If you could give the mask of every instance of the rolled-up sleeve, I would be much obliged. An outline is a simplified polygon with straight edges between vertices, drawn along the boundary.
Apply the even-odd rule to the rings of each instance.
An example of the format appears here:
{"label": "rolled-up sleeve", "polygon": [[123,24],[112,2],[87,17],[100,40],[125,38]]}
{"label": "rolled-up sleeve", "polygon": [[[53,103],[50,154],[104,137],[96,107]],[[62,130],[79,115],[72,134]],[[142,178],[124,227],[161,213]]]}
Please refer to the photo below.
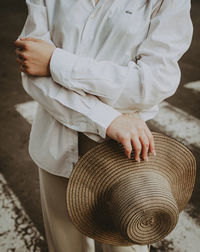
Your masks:
{"label": "rolled-up sleeve", "polygon": [[173,94],[176,90],[180,81],[180,69],[178,63],[179,60],[189,47],[192,38],[193,28],[190,16],[190,0],[172,0],[164,1],[158,1],[157,7],[152,14],[148,33],[147,37],[138,48],[136,60],[130,60],[127,66],[123,66],[110,61],[105,60],[98,61],[94,59],[77,55],[60,48],[56,48],[51,58],[50,67],[52,78],[63,86],[75,91],[83,91],[86,93],[92,94],[105,99],[106,102],[117,107],[122,107],[138,109],[147,109],[154,106]]}

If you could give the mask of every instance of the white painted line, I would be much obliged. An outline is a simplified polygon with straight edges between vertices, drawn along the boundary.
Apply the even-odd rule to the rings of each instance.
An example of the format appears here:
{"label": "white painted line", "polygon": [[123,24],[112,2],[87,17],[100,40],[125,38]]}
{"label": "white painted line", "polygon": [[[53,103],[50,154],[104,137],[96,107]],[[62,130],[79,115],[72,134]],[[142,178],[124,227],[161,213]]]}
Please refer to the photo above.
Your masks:
{"label": "white painted line", "polygon": [[152,125],[156,127],[163,132],[172,137],[180,141],[189,146],[194,146],[198,148],[200,148],[200,120],[177,108],[173,106],[166,102],[162,102],[159,106],[160,110],[158,114],[155,118],[151,120]]}
{"label": "white painted line", "polygon": [[30,251],[31,252],[35,251],[37,252],[41,251],[39,245],[44,242],[44,238],[40,234],[24,211],[18,199],[14,194],[7,184],[3,176],[0,173],[0,251],[3,252],[9,251],[22,252],[26,252]]}
{"label": "white painted line", "polygon": [[28,102],[19,104],[18,103],[15,107],[18,113],[19,113],[31,124],[32,124],[34,116],[36,112],[38,103],[34,101],[30,101]]}
{"label": "white painted line", "polygon": [[191,82],[184,85],[184,87],[192,90],[196,93],[200,92],[200,81],[194,81],[196,82]]}
{"label": "white painted line", "polygon": [[[161,250],[157,251],[165,251],[186,252],[199,252],[200,250],[200,225],[193,219],[186,213],[188,212],[182,211],[179,216],[179,220],[177,225],[175,228],[164,240],[153,245],[156,248]],[[164,248],[166,249],[162,250]]]}
{"label": "white painted line", "polygon": [[[166,102],[162,102],[159,106],[160,110],[157,116],[152,120],[151,119],[151,124],[166,134],[182,142],[188,146],[194,146],[200,149],[200,120],[173,106]],[[162,241],[153,245],[155,247],[160,251],[188,252],[194,251],[196,252],[200,252],[200,227],[198,223],[194,219],[188,215],[186,211],[183,211],[180,215],[178,224],[174,230]]]}

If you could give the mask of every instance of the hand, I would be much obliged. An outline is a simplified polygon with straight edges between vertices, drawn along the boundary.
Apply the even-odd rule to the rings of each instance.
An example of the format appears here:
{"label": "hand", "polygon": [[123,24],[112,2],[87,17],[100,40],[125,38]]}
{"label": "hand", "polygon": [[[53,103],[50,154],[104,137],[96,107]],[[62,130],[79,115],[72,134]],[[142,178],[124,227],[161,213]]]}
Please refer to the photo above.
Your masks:
{"label": "hand", "polygon": [[20,40],[16,40],[14,44],[15,44],[16,48],[15,52],[17,56],[17,61],[21,67],[21,71],[30,75],[37,76],[50,76],[50,72],[49,65],[51,57],[55,48],[55,46],[43,40],[38,39],[28,37],[30,38],[20,38]]}
{"label": "hand", "polygon": [[113,120],[106,130],[107,136],[119,142],[123,145],[125,152],[125,153],[128,158],[132,158],[131,157],[132,148],[134,148],[135,156],[135,160],[140,163],[140,155],[142,149],[142,159],[148,161],[148,151],[154,155],[156,155],[155,150],[155,148],[153,136],[146,124],[142,119],[136,116],[128,114],[122,114]]}

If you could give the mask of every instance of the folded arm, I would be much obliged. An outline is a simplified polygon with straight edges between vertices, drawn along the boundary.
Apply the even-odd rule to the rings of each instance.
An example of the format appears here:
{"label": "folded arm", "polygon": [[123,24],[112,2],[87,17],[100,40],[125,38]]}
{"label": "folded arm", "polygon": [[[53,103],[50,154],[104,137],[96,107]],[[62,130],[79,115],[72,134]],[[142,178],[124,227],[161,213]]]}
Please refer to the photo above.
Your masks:
{"label": "folded arm", "polygon": [[[63,123],[68,127],[79,131],[89,131],[98,133],[105,138],[106,133],[106,129],[112,120],[116,119],[120,113],[108,105],[100,101],[98,98],[103,98],[105,102],[111,105],[120,104],[121,98],[126,98],[126,102],[123,106],[136,109],[148,109],[174,93],[180,81],[180,70],[177,62],[190,45],[192,34],[192,26],[189,13],[190,7],[190,0],[185,0],[181,1],[175,0],[171,1],[163,1],[159,9],[153,13],[149,33],[146,40],[142,43],[138,50],[138,62],[130,61],[128,66],[122,66],[110,61],[97,61],[93,59],[76,55],[59,48],[55,49],[51,58],[50,65],[51,75],[54,81],[49,77],[41,77],[48,79],[47,84],[40,86],[38,77],[31,77],[26,75],[27,78],[32,78],[31,87],[25,88],[34,99],[40,102],[49,113],[52,113],[57,120]],[[34,8],[37,9],[43,1],[37,0],[27,1],[32,10],[28,13],[32,15],[26,23],[36,25],[30,29],[30,24],[23,36],[33,36],[51,42],[47,26],[46,31],[39,31],[36,29],[41,29],[41,23],[38,24],[37,15],[32,12]],[[61,119],[57,105],[53,106],[58,102],[65,108],[77,113],[73,125],[68,124],[68,119],[64,122],[65,116]],[[75,103],[63,104],[62,96],[65,92],[69,93],[66,95],[69,99],[80,99],[77,108]],[[131,135],[136,134],[132,131],[125,139],[126,143],[131,140],[135,144]],[[57,91],[56,98],[49,95]],[[39,100],[39,93],[45,95]],[[85,125],[84,130],[78,125]],[[53,89],[58,86],[59,91]],[[83,93],[84,91],[85,96],[78,95]],[[79,109],[82,103],[83,109]],[[50,99],[47,106],[47,99]],[[42,98],[46,98],[45,103]]]}
{"label": "folded arm", "polygon": [[175,0],[170,1],[160,1],[152,13],[151,22],[146,40],[144,40],[138,49],[137,54],[137,61],[130,61],[127,66],[122,66],[111,61],[105,60],[98,61],[94,59],[77,55],[57,47],[49,57],[50,71],[53,80],[66,88],[81,94],[89,93],[98,96],[104,102],[115,107],[122,108],[136,109],[140,110],[144,109],[148,109],[159,103],[166,98],[172,95],[176,90],[180,81],[180,70],[178,65],[178,61],[188,48],[190,44],[193,30],[190,15],[190,0],[185,0],[181,1]]}
{"label": "folded arm", "polygon": [[[87,136],[100,136],[104,138],[108,135],[113,139],[122,143],[126,154],[129,158],[132,150],[131,140],[132,136],[127,134],[134,132],[134,140],[133,147],[135,150],[135,158],[138,162],[140,160],[139,156],[142,148],[142,155],[144,159],[147,159],[148,148],[153,154],[154,150],[154,144],[151,133],[143,120],[125,115],[123,115],[115,109],[99,100],[96,96],[88,94],[82,95],[63,87],[53,81],[51,77],[36,77],[22,72],[22,81],[24,89],[31,97],[42,105],[44,109],[58,121],[67,127],[77,131],[79,131],[90,134]],[[24,37],[31,36],[42,39],[51,43],[47,22],[46,11],[43,1],[39,0],[26,0],[29,13],[25,25],[21,34]],[[23,53],[27,52],[27,48],[20,47],[20,49]],[[20,63],[24,64],[25,61],[21,59]],[[141,148],[143,143],[146,147]],[[26,55],[30,58],[30,55]]]}
{"label": "folded arm", "polygon": [[59,85],[55,84],[50,77],[33,77],[26,74],[22,73],[22,80],[23,86],[26,92],[35,100],[42,105],[45,110],[49,113],[58,121],[67,127],[77,131],[91,133],[99,135],[103,138],[107,137],[106,136],[106,129],[115,118],[121,114],[121,113],[109,106],[100,101],[96,96],[90,95],[82,96],[72,91],[66,89]]}
{"label": "folded arm", "polygon": [[[61,86],[53,81],[51,77],[40,77],[32,76],[28,74],[22,73],[22,83],[25,90],[31,97],[44,107],[44,109],[48,112],[58,121],[67,127],[77,131],[97,134],[104,138],[106,137],[106,129],[115,118],[122,114],[110,106],[105,104],[96,97],[92,95],[88,95],[82,96],[68,89]],[[49,33],[47,16],[45,4],[44,0],[26,0],[28,11],[28,15],[24,26],[20,36],[18,37],[34,37],[48,42],[53,45]],[[22,50],[23,54],[24,50]]]}
{"label": "folded arm", "polygon": [[55,49],[51,58],[50,65],[50,69],[52,78],[63,86],[75,91],[83,91],[101,97],[107,103],[111,105],[117,104],[117,107],[123,106],[127,108],[144,109],[154,106],[173,94],[176,90],[180,81],[180,70],[178,65],[178,61],[188,48],[191,42],[192,34],[193,30],[190,15],[190,0],[172,0],[168,1],[158,1],[157,7],[152,15],[149,31],[147,37],[142,43],[138,49],[137,54],[138,62],[130,61],[127,66],[119,65],[111,61],[105,60],[98,61],[94,59],[77,55],[60,48]]}

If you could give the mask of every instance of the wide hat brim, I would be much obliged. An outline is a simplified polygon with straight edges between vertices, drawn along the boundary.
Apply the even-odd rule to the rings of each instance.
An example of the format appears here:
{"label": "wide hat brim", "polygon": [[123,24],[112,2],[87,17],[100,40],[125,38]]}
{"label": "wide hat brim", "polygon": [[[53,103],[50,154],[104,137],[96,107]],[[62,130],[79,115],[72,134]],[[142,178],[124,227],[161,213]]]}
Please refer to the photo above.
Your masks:
{"label": "wide hat brim", "polygon": [[[126,157],[122,145],[112,140],[106,141],[89,150],[86,154],[82,156],[76,164],[70,177],[66,193],[67,210],[73,223],[79,231],[85,235],[94,239],[99,242],[119,246],[129,246],[133,244],[150,244],[158,241],[162,239],[174,229],[178,220],[178,214],[187,204],[191,196],[194,187],[196,171],[196,164],[195,159],[190,150],[181,143],[160,133],[153,133],[156,149],[156,156],[149,156],[149,162],[142,161],[138,163],[133,160]],[[122,226],[121,230],[116,224],[119,220]],[[134,198],[133,202],[129,202],[130,197]],[[133,223],[128,223],[129,217]],[[116,203],[116,195],[119,196]],[[115,195],[113,200],[111,194]]]}

